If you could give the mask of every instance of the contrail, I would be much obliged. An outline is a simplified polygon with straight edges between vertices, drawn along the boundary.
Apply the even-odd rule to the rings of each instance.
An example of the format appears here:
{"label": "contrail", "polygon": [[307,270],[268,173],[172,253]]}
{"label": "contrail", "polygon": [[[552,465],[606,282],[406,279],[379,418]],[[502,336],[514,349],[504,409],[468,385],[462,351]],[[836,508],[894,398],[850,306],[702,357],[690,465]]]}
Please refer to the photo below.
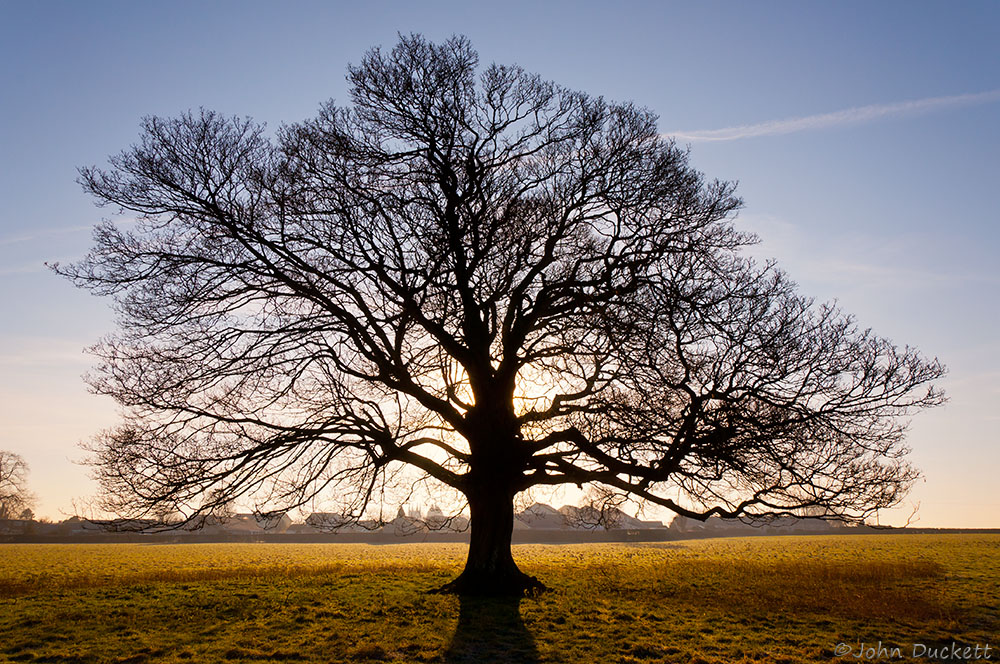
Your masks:
{"label": "contrail", "polygon": [[895,103],[871,105],[822,114],[719,129],[669,133],[663,133],[664,137],[671,137],[684,141],[700,142],[709,141],[728,141],[754,137],[778,135],[849,125],[856,125],[893,117],[931,112],[938,110],[992,102],[1000,99],[1000,89],[979,93],[937,97]]}

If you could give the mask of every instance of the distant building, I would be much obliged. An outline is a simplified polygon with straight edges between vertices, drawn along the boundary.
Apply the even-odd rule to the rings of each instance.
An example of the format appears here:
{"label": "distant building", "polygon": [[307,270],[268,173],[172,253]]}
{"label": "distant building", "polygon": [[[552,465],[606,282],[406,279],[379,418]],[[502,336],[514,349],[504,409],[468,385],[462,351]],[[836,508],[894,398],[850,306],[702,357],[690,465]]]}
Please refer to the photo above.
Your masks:
{"label": "distant building", "polygon": [[349,526],[354,520],[342,514],[334,513],[327,513],[313,512],[305,520],[305,524],[313,529],[322,530],[338,530]]}
{"label": "distant building", "polygon": [[79,520],[78,527],[81,531],[96,532],[136,532],[149,531],[163,525],[161,522],[151,519],[113,519],[111,520]]}
{"label": "distant building", "polygon": [[560,508],[559,512],[563,514],[570,527],[594,530],[638,530],[661,529],[667,528],[662,522],[655,520],[643,520],[633,517],[614,507],[608,507],[600,510],[592,506],[579,507],[567,505]]}
{"label": "distant building", "polygon": [[800,533],[823,533],[841,529],[847,524],[840,520],[829,520],[812,517],[800,518],[802,517],[785,516],[765,522],[764,528],[767,533],[776,535]]}
{"label": "distant building", "polygon": [[733,533],[744,531],[753,532],[754,526],[738,519],[724,519],[718,516],[714,515],[703,521],[678,515],[672,521],[669,527],[670,530],[680,533],[718,532]]}
{"label": "distant building", "polygon": [[342,514],[313,512],[305,520],[306,532],[310,531],[337,532],[369,532],[378,529],[378,524],[373,520],[358,520]]}
{"label": "distant building", "polygon": [[0,519],[0,534],[10,535],[15,534],[25,534],[34,526],[35,522],[31,520],[15,519]]}
{"label": "distant building", "polygon": [[442,529],[448,520],[438,505],[434,504],[428,510],[424,520],[430,529]]}
{"label": "distant building", "polygon": [[753,521],[724,518],[714,515],[703,522],[678,515],[673,520],[670,525],[670,530],[683,534],[698,533],[753,534],[777,535],[803,533],[825,533],[845,527],[844,522],[826,520],[815,518],[805,518],[789,516]]}
{"label": "distant building", "polygon": [[468,517],[460,514],[450,516],[445,514],[438,505],[434,504],[428,510],[423,520],[429,529],[433,531],[464,531],[468,529],[469,523]]}
{"label": "distant building", "polygon": [[400,506],[396,517],[391,521],[385,524],[381,531],[400,536],[412,535],[421,532],[425,532],[429,529],[421,517],[419,510],[410,509],[409,513],[404,512],[404,507]]}
{"label": "distant building", "polygon": [[284,533],[292,524],[291,518],[285,513],[267,514],[239,513],[222,520],[221,527],[228,532],[257,532]]}
{"label": "distant building", "polygon": [[515,520],[519,521],[531,529],[563,530],[569,528],[566,518],[564,514],[548,505],[536,502],[515,516]]}

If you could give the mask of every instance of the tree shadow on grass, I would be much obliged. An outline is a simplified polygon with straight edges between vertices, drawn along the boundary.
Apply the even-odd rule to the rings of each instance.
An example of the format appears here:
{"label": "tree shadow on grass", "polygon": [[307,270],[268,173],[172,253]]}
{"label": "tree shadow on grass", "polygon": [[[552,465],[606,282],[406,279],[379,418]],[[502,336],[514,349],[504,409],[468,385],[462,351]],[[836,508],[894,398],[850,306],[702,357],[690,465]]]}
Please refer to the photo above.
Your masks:
{"label": "tree shadow on grass", "polygon": [[534,638],[523,622],[519,609],[521,597],[495,598],[460,596],[459,620],[451,642],[444,655],[444,661],[449,664],[493,664],[497,663],[532,664],[540,661]]}

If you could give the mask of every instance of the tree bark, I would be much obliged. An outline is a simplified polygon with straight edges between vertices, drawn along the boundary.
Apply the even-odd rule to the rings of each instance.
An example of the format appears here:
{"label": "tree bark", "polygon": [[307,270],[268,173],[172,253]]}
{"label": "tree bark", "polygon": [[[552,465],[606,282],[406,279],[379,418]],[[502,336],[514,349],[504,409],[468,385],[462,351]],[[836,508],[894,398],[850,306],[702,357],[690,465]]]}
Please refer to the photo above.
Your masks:
{"label": "tree bark", "polygon": [[513,558],[511,547],[514,518],[512,490],[477,487],[467,496],[471,513],[471,534],[468,556],[465,568],[459,577],[437,590],[437,592],[486,596],[522,596],[538,594],[547,588],[535,578],[520,571]]}

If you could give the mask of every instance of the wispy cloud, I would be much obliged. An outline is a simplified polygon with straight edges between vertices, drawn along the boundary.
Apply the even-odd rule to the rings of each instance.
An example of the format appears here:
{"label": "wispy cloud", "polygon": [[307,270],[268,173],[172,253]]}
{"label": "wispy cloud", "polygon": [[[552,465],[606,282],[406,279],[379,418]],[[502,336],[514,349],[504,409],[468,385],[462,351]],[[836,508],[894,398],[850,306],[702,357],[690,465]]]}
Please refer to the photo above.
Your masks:
{"label": "wispy cloud", "polygon": [[45,269],[45,265],[41,260],[36,262],[24,263],[0,267],[0,277],[4,277],[14,275],[30,274],[31,273],[41,272]]}
{"label": "wispy cloud", "polygon": [[58,228],[40,229],[6,237],[0,237],[0,246],[4,246],[33,241],[41,239],[76,233],[92,229],[93,225],[81,225],[75,226]]}
{"label": "wispy cloud", "polygon": [[93,365],[93,358],[84,352],[85,341],[81,340],[60,338],[32,338],[13,336],[1,336],[0,340],[5,351],[0,353],[0,366],[6,370],[18,367],[64,366]]}
{"label": "wispy cloud", "polygon": [[835,112],[718,129],[664,133],[679,140],[695,142],[728,141],[757,137],[779,135],[843,126],[863,124],[889,118],[926,113],[941,110],[993,102],[1000,100],[1000,89],[980,93],[937,97],[908,101],[851,108]]}
{"label": "wispy cloud", "polygon": [[757,233],[762,243],[748,248],[748,254],[759,260],[775,258],[795,278],[840,295],[849,287],[865,293],[888,293],[946,291],[950,299],[962,292],[992,292],[1000,286],[1000,275],[991,265],[981,265],[974,262],[937,264],[927,259],[937,238],[933,234],[915,232],[886,234],[871,230],[833,236],[821,236],[815,232],[806,234],[801,226],[771,215],[749,213],[741,216],[744,229]]}

